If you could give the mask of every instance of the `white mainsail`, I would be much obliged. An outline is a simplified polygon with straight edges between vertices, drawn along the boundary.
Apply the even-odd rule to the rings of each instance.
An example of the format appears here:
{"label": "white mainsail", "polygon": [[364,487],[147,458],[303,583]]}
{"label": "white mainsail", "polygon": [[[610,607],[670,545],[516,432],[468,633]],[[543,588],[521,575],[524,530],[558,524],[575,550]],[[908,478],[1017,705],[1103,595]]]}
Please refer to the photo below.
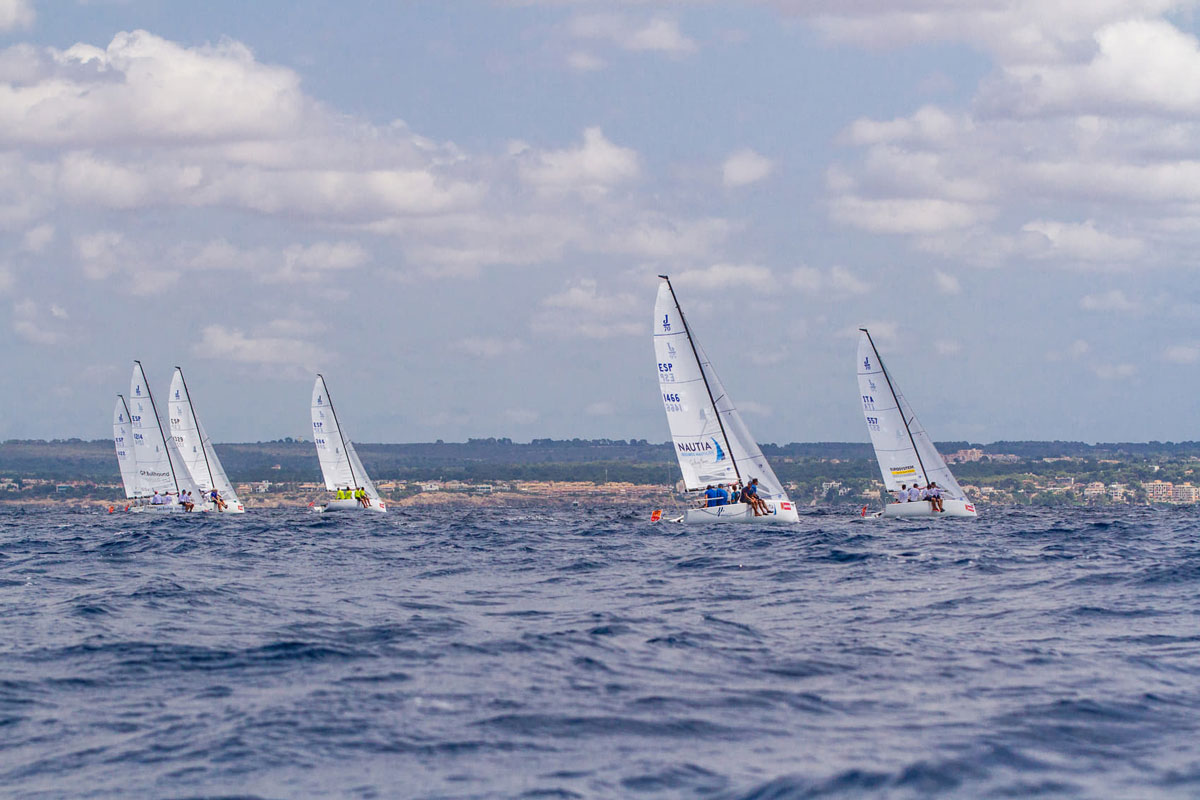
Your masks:
{"label": "white mainsail", "polygon": [[144,495],[151,494],[156,490],[161,494],[176,494],[181,491],[198,492],[189,475],[173,442],[166,437],[140,361],[134,361],[129,402],[135,457],[138,473],[138,490]]}
{"label": "white mainsail", "polygon": [[323,476],[327,490],[334,491],[347,488],[354,489],[362,487],[375,505],[379,503],[379,495],[373,483],[367,474],[349,438],[339,424],[323,375],[318,375],[315,380],[312,397],[311,411],[314,439]]}
{"label": "white mainsail", "polygon": [[133,449],[133,438],[130,417],[127,405],[123,396],[118,395],[114,411],[114,442],[121,476],[126,497],[131,499],[139,496],[139,483],[137,466]]}
{"label": "white mainsail", "polygon": [[895,492],[902,484],[923,486],[935,481],[945,496],[954,499],[965,499],[965,495],[905,398],[890,377],[867,330],[860,329],[857,372],[862,405],[871,440],[886,488]]}
{"label": "white mainsail", "polygon": [[788,500],[782,486],[741,417],[704,352],[690,331],[667,276],[661,281],[655,304],[654,340],[660,389],[684,483],[688,491],[703,489],[709,484],[741,482],[745,484],[758,477],[760,495],[765,499]]}
{"label": "white mainsail", "polygon": [[241,503],[213,447],[211,440],[197,416],[181,369],[176,367],[172,380],[168,397],[169,424],[173,439],[191,478],[207,499],[208,493],[215,488],[225,502],[228,510],[236,510],[241,507]]}

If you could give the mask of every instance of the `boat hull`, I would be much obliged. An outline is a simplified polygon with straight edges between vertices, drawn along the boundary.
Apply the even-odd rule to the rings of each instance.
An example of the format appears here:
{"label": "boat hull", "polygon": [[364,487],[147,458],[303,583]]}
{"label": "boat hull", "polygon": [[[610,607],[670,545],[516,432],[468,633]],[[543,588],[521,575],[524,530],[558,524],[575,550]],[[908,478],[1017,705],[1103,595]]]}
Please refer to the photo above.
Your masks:
{"label": "boat hull", "polygon": [[964,500],[944,499],[944,512],[933,512],[931,503],[927,501],[920,501],[900,503],[889,503],[881,512],[874,515],[878,518],[896,519],[919,518],[976,518],[977,514],[974,504]]}
{"label": "boat hull", "polygon": [[365,508],[355,499],[348,500],[337,500],[331,501],[323,506],[314,506],[314,511],[319,513],[342,512],[351,512],[358,511],[367,512],[386,513],[386,507],[381,500],[372,500],[369,507]]}
{"label": "boat hull", "polygon": [[243,505],[240,501],[236,502],[226,501],[226,506],[223,510],[218,508],[215,503],[210,500],[203,503],[197,503],[196,511],[209,511],[214,513],[229,514],[238,514],[245,513],[245,509]]}
{"label": "boat hull", "polygon": [[798,522],[799,518],[794,504],[789,501],[767,501],[766,504],[771,513],[756,517],[750,504],[740,503],[721,506],[687,509],[683,521],[688,524],[709,523],[785,524]]}

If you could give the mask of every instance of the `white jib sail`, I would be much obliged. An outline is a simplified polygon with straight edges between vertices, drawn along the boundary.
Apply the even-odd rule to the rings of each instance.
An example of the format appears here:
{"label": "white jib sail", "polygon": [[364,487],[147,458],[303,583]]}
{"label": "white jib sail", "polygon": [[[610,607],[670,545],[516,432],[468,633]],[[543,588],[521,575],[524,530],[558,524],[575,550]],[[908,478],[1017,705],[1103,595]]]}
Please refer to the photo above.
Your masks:
{"label": "white jib sail", "polygon": [[933,481],[943,490],[944,496],[956,499],[965,499],[965,495],[908,403],[887,372],[868,332],[864,328],[859,339],[857,372],[862,406],[871,440],[886,488],[894,492],[903,484],[924,486]]}
{"label": "white jib sail", "polygon": [[172,380],[168,397],[169,423],[172,437],[193,482],[206,496],[214,487],[228,506],[236,508],[240,503],[208,436],[196,413],[181,369],[176,367]]}
{"label": "white jib sail", "polygon": [[758,477],[760,497],[787,500],[783,488],[745,424],[704,352],[689,329],[668,280],[664,277],[657,293],[653,331],[660,390],[685,486],[689,490],[699,490],[710,484],[740,482],[746,484]]}
{"label": "white jib sail", "polygon": [[334,491],[341,489],[362,487],[373,501],[379,502],[379,494],[366,472],[349,438],[340,426],[323,377],[318,374],[313,387],[311,410],[314,439],[323,476],[327,490]]}
{"label": "white jib sail", "polygon": [[127,405],[123,396],[118,394],[115,407],[113,427],[114,433],[114,442],[126,498],[134,498],[139,496],[139,483],[137,467],[133,447],[133,438],[130,417]]}
{"label": "white jib sail", "polygon": [[181,458],[172,441],[166,437],[151,393],[140,362],[135,361],[133,370],[129,400],[135,459],[139,476],[138,489],[144,496],[156,491],[174,495],[181,491],[199,492],[188,475]]}

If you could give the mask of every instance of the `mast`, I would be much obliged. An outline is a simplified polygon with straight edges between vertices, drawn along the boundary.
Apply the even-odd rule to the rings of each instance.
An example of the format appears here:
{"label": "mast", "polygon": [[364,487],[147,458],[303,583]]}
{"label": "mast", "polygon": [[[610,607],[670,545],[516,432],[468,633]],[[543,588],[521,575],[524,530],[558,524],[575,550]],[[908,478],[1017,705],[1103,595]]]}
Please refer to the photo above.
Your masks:
{"label": "mast", "polygon": [[700,373],[716,417],[723,438],[729,451],[729,456],[739,483],[744,485],[739,468],[719,411],[716,406],[716,401],[713,395],[691,331],[668,276],[664,275],[659,275],[666,283],[671,294],[693,352],[695,358],[700,369]]}
{"label": "mast", "polygon": [[[143,366],[139,360],[134,360],[143,378],[143,384],[146,388],[147,394],[151,402],[154,415],[165,448],[169,448],[166,440],[165,434],[162,428],[161,419],[158,415],[150,386],[146,378]],[[179,495],[179,487],[174,465],[171,463],[169,450],[164,454],[167,455],[167,463],[175,488],[176,494]]]}
{"label": "mast", "polygon": [[180,373],[181,380],[191,413],[196,432],[201,445],[201,451],[204,457],[206,468],[209,475],[209,485],[216,489],[215,479],[211,470],[211,466],[207,457],[207,451],[204,445],[204,438],[201,431],[197,416],[186,385],[186,380],[182,372],[182,369],[176,366],[176,370]]}
{"label": "mast", "polygon": [[340,421],[338,421],[329,391],[322,375],[318,373],[318,378],[320,379],[325,390],[325,395],[339,432],[339,438],[342,444],[342,452],[346,458],[354,486],[350,488],[357,488],[358,481],[354,475],[352,458],[350,458],[344,435],[341,428]]}
{"label": "mast", "polygon": [[909,421],[906,417],[901,407],[891,379],[868,330],[864,328],[858,329],[866,335],[887,383],[906,430],[913,450],[916,455],[923,479],[928,483],[929,478],[911,432]]}

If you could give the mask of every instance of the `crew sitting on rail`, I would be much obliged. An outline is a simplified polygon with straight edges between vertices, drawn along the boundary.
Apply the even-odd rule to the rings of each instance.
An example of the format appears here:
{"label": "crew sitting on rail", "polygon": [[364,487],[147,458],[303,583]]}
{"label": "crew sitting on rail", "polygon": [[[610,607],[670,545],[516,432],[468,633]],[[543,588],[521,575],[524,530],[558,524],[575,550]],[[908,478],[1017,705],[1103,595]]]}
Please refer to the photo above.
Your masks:
{"label": "crew sitting on rail", "polygon": [[706,488],[704,495],[705,500],[704,507],[716,507],[721,494],[716,490],[714,486],[710,484]]}
{"label": "crew sitting on rail", "polygon": [[752,478],[748,485],[746,485],[742,492],[744,500],[751,505],[755,516],[762,516],[769,515],[770,512],[765,502],[758,495],[758,478]]}
{"label": "crew sitting on rail", "polygon": [[908,498],[907,489],[906,485],[902,484],[899,490],[894,490],[894,501],[898,503],[907,502]]}
{"label": "crew sitting on rail", "polygon": [[937,486],[936,482],[930,482],[927,494],[933,511],[938,512],[944,512],[944,505],[941,494],[941,489]]}

